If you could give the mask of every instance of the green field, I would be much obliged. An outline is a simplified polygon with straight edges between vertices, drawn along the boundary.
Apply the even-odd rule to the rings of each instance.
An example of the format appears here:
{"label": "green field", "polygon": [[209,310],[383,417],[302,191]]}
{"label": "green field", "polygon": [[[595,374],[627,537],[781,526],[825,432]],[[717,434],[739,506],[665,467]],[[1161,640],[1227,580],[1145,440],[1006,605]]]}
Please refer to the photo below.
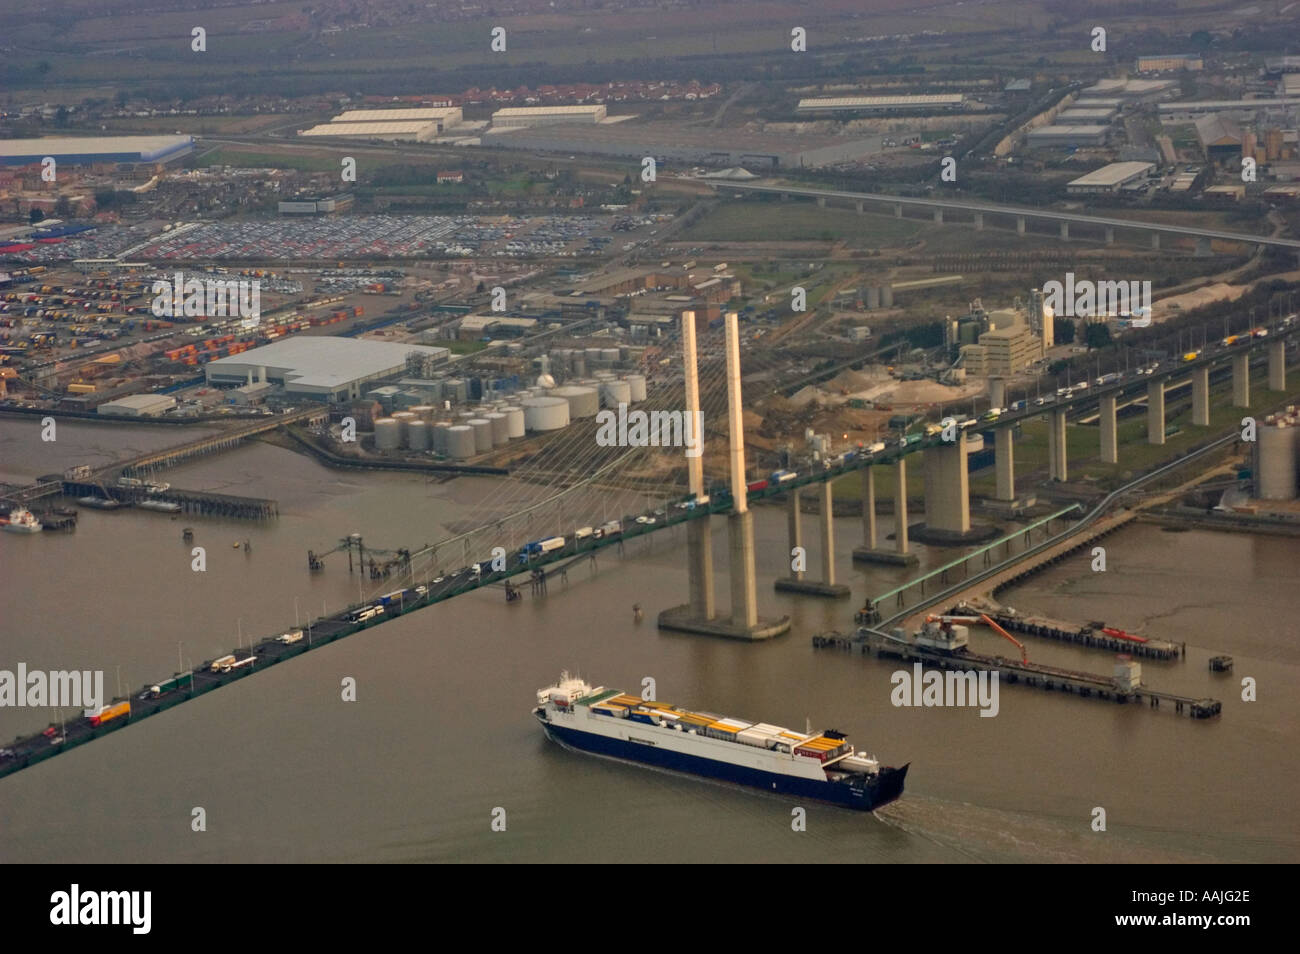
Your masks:
{"label": "green field", "polygon": [[793,202],[779,204],[766,202],[732,202],[721,205],[684,231],[679,241],[846,241],[856,246],[873,247],[898,245],[914,237],[927,224],[900,220],[888,216],[860,215],[848,210],[817,207],[813,202]]}

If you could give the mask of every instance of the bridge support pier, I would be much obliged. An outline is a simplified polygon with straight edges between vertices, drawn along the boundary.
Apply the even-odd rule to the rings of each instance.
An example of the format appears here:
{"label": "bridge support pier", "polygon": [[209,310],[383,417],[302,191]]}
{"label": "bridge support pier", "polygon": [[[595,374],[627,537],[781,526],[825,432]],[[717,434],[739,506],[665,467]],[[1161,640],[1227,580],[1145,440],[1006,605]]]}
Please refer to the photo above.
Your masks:
{"label": "bridge support pier", "polygon": [[1232,357],[1233,406],[1247,408],[1250,404],[1250,387],[1249,354],[1239,354]]}
{"label": "bridge support pier", "polygon": [[1209,407],[1209,367],[1202,367],[1192,371],[1192,424],[1196,426],[1209,426],[1210,422]]}
{"label": "bridge support pier", "polygon": [[919,558],[909,550],[906,473],[906,458],[898,457],[895,469],[896,484],[894,501],[895,545],[893,549],[877,546],[873,468],[868,467],[863,470],[864,493],[864,545],[853,550],[852,559],[857,562],[875,563],[906,566],[918,565]]}
{"label": "bridge support pier", "polygon": [[995,430],[995,449],[996,499],[1003,502],[1011,502],[1015,501],[1014,478],[1014,459],[1012,435],[1012,428],[1008,427]]}
{"label": "bridge support pier", "polygon": [[1022,215],[1016,217],[1016,227],[1018,235],[1024,235],[1026,231],[1026,217]]}
{"label": "bridge support pier", "polygon": [[1117,398],[1114,394],[1104,396],[1100,399],[1099,418],[1100,446],[1100,459],[1105,463],[1118,464],[1117,427]]}
{"label": "bridge support pier", "polygon": [[1147,390],[1148,412],[1147,416],[1148,444],[1155,445],[1163,445],[1165,441],[1165,402],[1163,381],[1150,381]]}
{"label": "bridge support pier", "polygon": [[924,453],[926,496],[926,534],[932,537],[935,533],[957,537],[967,534],[971,530],[967,452],[963,433],[956,441],[929,447]]}
{"label": "bridge support pier", "polygon": [[818,207],[822,208],[826,207],[826,196],[820,196],[816,199]]}
{"label": "bridge support pier", "polygon": [[894,214],[896,218],[903,218],[903,208],[902,204],[894,204]]}
{"label": "bridge support pier", "polygon": [[984,214],[981,212],[974,212],[974,226],[977,231],[982,231],[984,228]]}
{"label": "bridge support pier", "polygon": [[942,208],[935,208],[933,212],[933,220],[935,224],[942,224],[944,220]]}
{"label": "bridge support pier", "polygon": [[690,593],[690,611],[693,618],[711,621],[716,615],[714,596],[714,576],[712,558],[712,543],[710,517],[703,517],[691,521],[688,525],[688,549],[689,557],[688,570]]}
{"label": "bridge support pier", "polygon": [[1106,227],[1104,231],[1104,241],[1106,245],[1113,245],[1115,242],[1115,231],[1113,227]]}
{"label": "bridge support pier", "polygon": [[988,380],[988,396],[992,407],[997,408],[1005,408],[1007,404],[1006,397],[1006,379],[997,377],[990,377]]}
{"label": "bridge support pier", "polygon": [[1211,240],[1207,237],[1199,237],[1196,241],[1196,249],[1195,253],[1196,257],[1210,257],[1212,253]]}
{"label": "bridge support pier", "polygon": [[1281,392],[1286,390],[1285,342],[1280,340],[1269,343],[1268,350],[1268,390]]}
{"label": "bridge support pier", "polygon": [[860,215],[864,214],[864,203],[861,201],[857,201],[855,204],[856,212]]}
{"label": "bridge support pier", "polygon": [[1161,236],[1159,232],[1152,232],[1150,238],[1151,248],[1157,250],[1161,248]]}
{"label": "bridge support pier", "polygon": [[[833,484],[828,480],[820,484],[820,498],[821,560],[823,579],[819,581],[805,580],[803,572],[792,570],[789,578],[778,578],[775,582],[776,590],[839,598],[850,596],[849,586],[835,583],[833,525]],[[791,547],[801,546],[799,527],[799,493],[797,489],[790,493],[789,524]]]}
{"label": "bridge support pier", "polygon": [[1067,444],[1066,435],[1066,411],[1057,408],[1049,414],[1048,442],[1049,446],[1049,476],[1052,481],[1065,482],[1068,478]]}
{"label": "bridge support pier", "polygon": [[1061,241],[1070,241],[1069,225],[1068,221],[1062,221],[1060,224],[1060,237]]}

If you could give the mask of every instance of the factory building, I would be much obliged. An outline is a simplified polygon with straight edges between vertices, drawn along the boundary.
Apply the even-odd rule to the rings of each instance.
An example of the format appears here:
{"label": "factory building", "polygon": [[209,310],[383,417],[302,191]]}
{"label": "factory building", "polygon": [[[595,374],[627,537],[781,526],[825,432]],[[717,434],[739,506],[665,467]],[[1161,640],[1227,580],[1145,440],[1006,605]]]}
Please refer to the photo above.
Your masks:
{"label": "factory building", "polygon": [[1300,96],[1241,100],[1212,100],[1163,103],[1157,105],[1158,116],[1162,123],[1190,122],[1207,115],[1226,113],[1238,118],[1247,119],[1257,116],[1262,112],[1274,111],[1281,113],[1300,107]]}
{"label": "factory building", "polygon": [[795,108],[798,115],[875,115],[900,112],[920,112],[933,111],[952,112],[961,110],[965,103],[964,94],[956,93],[853,97],[826,97],[801,99]]}
{"label": "factory building", "polygon": [[1200,54],[1172,54],[1170,55],[1156,55],[1140,56],[1136,59],[1135,71],[1139,73],[1149,73],[1181,70],[1196,71],[1201,71],[1204,67],[1203,59]]}
{"label": "factory building", "polygon": [[1163,80],[1153,79],[1129,79],[1103,79],[1081,92],[1081,98],[1112,97],[1121,99],[1127,102],[1145,102],[1152,101],[1177,91],[1179,81],[1172,79]]}
{"label": "factory building", "polygon": [[967,375],[1005,377],[1017,374],[1042,355],[1041,343],[1028,325],[1018,322],[1006,327],[996,327],[980,335],[978,345],[965,345],[961,349]]}
{"label": "factory building", "polygon": [[176,406],[176,401],[172,396],[157,394],[134,394],[100,404],[97,409],[98,414],[108,416],[137,417],[159,417]]}
{"label": "factory building", "polygon": [[342,194],[333,196],[321,197],[297,196],[290,199],[278,201],[278,210],[279,214],[328,214],[344,211],[352,207],[355,198],[350,194]]}
{"label": "factory building", "polygon": [[675,122],[619,123],[490,130],[482,139],[483,146],[561,153],[600,155],[634,158],[655,157],[658,161],[761,169],[815,167],[862,159],[880,152],[879,138],[855,139],[826,134],[791,135],[735,130],[721,131],[685,126]]}
{"label": "factory building", "polygon": [[365,384],[406,373],[408,356],[414,353],[425,356],[432,362],[446,361],[450,354],[449,349],[395,343],[332,337],[295,337],[210,362],[205,367],[207,383],[214,386],[268,382],[283,385],[286,395],[331,402],[351,402],[361,397]]}
{"label": "factory building", "polygon": [[1156,167],[1150,162],[1118,162],[1109,164],[1067,183],[1067,194],[1116,193],[1124,186],[1144,178]]}
{"label": "factory building", "polygon": [[41,163],[45,157],[53,157],[58,165],[86,165],[104,163],[142,164],[155,163],[168,163],[188,155],[193,151],[193,136],[164,135],[157,136],[57,137],[22,139],[0,139],[0,166],[23,166]]}
{"label": "factory building", "polygon": [[1030,148],[1070,148],[1082,146],[1100,146],[1106,143],[1110,127],[1103,125],[1058,125],[1054,124],[1039,127],[1030,131],[1027,135],[1027,143]]}
{"label": "factory building", "polygon": [[1198,119],[1195,123],[1197,138],[1208,161],[1224,161],[1241,157],[1244,139],[1241,128],[1236,122],[1222,115],[1210,115]]}
{"label": "factory building", "polygon": [[306,137],[339,137],[393,141],[427,142],[436,138],[440,131],[440,125],[436,122],[425,120],[404,121],[328,123],[315,126],[299,131],[298,135]]}
{"label": "factory building", "polygon": [[420,107],[418,108],[401,108],[350,110],[333,117],[331,123],[416,122],[435,123],[439,133],[463,123],[463,110],[459,107]]}
{"label": "factory building", "polygon": [[543,125],[566,124],[594,124],[606,121],[607,111],[605,105],[579,105],[570,106],[511,107],[499,109],[492,114],[491,121],[492,127],[500,129],[509,128],[521,128]]}
{"label": "factory building", "polygon": [[1056,118],[1056,122],[1061,125],[1100,125],[1110,123],[1118,113],[1118,109],[1113,107],[1080,107],[1076,104],[1059,114]]}

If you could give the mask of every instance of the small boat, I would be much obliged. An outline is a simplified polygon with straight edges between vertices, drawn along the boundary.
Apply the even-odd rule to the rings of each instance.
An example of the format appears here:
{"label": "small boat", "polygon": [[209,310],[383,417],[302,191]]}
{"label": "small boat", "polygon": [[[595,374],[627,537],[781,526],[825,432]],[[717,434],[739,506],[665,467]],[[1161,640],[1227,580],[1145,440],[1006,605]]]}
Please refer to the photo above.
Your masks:
{"label": "small boat", "polygon": [[182,509],[181,505],[173,502],[150,499],[138,502],[137,506],[142,509],[170,513],[179,513]]}
{"label": "small boat", "polygon": [[14,509],[6,516],[0,518],[0,530],[11,532],[32,534],[41,532],[42,524],[30,511],[20,507]]}

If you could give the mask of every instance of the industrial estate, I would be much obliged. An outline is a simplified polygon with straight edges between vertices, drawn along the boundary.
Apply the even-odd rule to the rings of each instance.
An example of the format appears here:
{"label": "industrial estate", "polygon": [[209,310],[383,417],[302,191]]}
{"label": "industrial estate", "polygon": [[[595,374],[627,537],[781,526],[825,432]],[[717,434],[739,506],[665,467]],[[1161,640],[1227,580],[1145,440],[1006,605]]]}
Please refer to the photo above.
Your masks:
{"label": "industrial estate", "polygon": [[[1073,617],[1032,582],[1098,580],[1141,531],[1213,549],[1247,540],[1296,548],[1300,520],[1300,61],[1283,42],[1300,24],[1300,5],[1261,5],[1247,26],[1181,1],[1160,14],[1108,12],[1101,34],[1058,4],[1023,3],[1023,27],[992,25],[959,4],[912,12],[763,12],[744,22],[743,5],[511,4],[505,27],[469,5],[435,2],[419,14],[396,4],[268,12],[241,26],[223,6],[194,34],[189,12],[168,13],[136,43],[94,28],[136,19],[113,3],[55,47],[6,64],[0,104],[0,436],[0,564],[40,567],[90,613],[110,581],[84,579],[77,554],[123,539],[123,560],[215,560],[216,547],[257,570],[242,584],[293,606],[274,630],[178,589],[175,600],[219,617],[206,634],[159,633],[147,652],[117,649],[117,692],[6,717],[0,787],[36,786],[91,770],[83,745],[167,725],[169,710],[275,668],[282,686],[295,678],[295,658],[363,632],[441,631],[502,605],[553,645],[522,649],[509,677],[456,688],[567,747],[758,789],[793,806],[822,801],[905,820],[912,788],[937,793],[914,736],[892,739],[878,712],[858,729],[863,691],[834,700],[794,681],[736,720],[700,710],[740,703],[718,671],[777,646],[793,672],[843,671],[873,693],[891,669],[992,680],[1047,722],[1097,718],[1103,703],[1154,721],[1187,714],[1186,736],[1246,718],[1235,652],[1261,680],[1274,651],[1137,612],[1124,589],[1094,595],[1106,618]],[[569,592],[632,627],[635,650],[583,660],[584,642],[549,632],[544,607]],[[613,659],[670,660],[684,646],[708,646],[668,693],[689,709],[595,683],[640,680],[641,668],[597,673]],[[376,520],[359,496],[397,486],[449,509]],[[305,474],[359,503],[303,529]],[[749,718],[792,720],[812,710],[853,728],[879,759],[835,729],[799,732]],[[635,605],[607,589],[619,572],[648,575]],[[430,71],[415,37],[452,22]],[[599,769],[577,755],[546,770],[578,780]],[[1294,832],[1267,860],[1295,855]],[[1276,583],[1295,591],[1294,559]]]}

